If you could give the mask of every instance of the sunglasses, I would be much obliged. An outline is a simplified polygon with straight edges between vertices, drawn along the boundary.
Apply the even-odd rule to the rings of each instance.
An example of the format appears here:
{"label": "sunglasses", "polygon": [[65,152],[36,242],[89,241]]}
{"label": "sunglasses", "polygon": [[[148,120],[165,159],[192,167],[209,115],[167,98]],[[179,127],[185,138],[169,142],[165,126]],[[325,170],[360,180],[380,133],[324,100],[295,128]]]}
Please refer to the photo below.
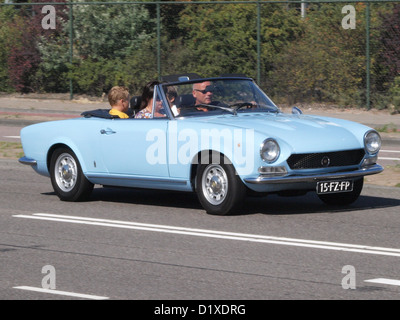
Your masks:
{"label": "sunglasses", "polygon": [[203,90],[195,89],[194,90],[199,92],[203,94],[206,94],[208,92],[213,93],[213,89],[207,89]]}

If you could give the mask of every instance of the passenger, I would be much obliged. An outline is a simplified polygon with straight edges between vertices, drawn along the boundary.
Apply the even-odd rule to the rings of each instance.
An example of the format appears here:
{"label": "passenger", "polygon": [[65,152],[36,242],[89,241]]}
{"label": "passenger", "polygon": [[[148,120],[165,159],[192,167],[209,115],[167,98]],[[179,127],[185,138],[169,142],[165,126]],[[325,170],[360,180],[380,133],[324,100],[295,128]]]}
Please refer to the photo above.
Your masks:
{"label": "passenger", "polygon": [[[151,81],[145,85],[141,98],[141,109],[135,116],[135,118],[146,118],[148,119],[153,117],[153,105],[154,87],[160,83],[159,81]],[[162,102],[158,100],[156,102],[156,109],[154,113],[154,117],[165,117],[165,115],[159,112],[162,107]]]}
{"label": "passenger", "polygon": [[127,114],[129,107],[129,91],[126,87],[122,86],[115,86],[113,87],[112,87],[108,94],[108,99],[111,106],[111,110],[109,112],[110,115],[114,115],[124,119],[129,118],[128,114]]}
{"label": "passenger", "polygon": [[171,86],[169,87],[168,87],[166,95],[172,111],[174,115],[175,116],[179,115],[180,111],[175,104],[177,96],[177,91],[175,87]]}

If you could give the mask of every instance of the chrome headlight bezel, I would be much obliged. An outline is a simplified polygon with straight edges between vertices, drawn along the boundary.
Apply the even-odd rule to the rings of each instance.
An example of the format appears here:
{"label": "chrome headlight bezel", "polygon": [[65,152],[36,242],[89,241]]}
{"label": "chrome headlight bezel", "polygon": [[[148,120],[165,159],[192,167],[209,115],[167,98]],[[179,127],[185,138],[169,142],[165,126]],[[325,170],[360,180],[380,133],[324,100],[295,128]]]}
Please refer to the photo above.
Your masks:
{"label": "chrome headlight bezel", "polygon": [[280,154],[280,147],[276,140],[271,138],[266,138],[263,142],[260,147],[260,156],[263,161],[268,163],[272,163],[276,161],[278,158]]}
{"label": "chrome headlight bezel", "polygon": [[380,150],[382,141],[380,136],[378,132],[374,130],[369,130],[371,131],[366,132],[364,136],[364,148],[366,152],[370,155],[374,155],[378,153]]}

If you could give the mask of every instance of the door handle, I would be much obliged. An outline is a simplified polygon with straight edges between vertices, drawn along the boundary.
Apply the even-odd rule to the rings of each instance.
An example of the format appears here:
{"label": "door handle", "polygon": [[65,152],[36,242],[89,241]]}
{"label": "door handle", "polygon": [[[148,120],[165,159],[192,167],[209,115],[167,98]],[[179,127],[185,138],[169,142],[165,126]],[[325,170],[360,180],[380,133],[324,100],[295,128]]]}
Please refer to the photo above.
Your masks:
{"label": "door handle", "polygon": [[106,129],[101,129],[100,132],[101,134],[105,134],[108,135],[116,133],[116,131],[111,130],[113,129],[108,128]]}

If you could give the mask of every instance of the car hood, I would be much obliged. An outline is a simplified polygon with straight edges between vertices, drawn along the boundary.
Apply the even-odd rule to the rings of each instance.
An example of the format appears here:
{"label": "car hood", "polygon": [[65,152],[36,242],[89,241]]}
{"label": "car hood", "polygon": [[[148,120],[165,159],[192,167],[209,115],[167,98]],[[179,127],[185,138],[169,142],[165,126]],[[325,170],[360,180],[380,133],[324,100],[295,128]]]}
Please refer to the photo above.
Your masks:
{"label": "car hood", "polygon": [[364,148],[363,140],[364,133],[370,129],[363,125],[350,121],[340,119],[308,115],[296,115],[281,113],[240,113],[236,116],[232,115],[224,115],[215,117],[197,118],[199,121],[204,122],[205,128],[211,124],[215,127],[219,128],[227,126],[243,129],[252,129],[262,137],[275,139],[279,142],[285,142],[290,145],[294,152],[319,152],[333,150],[343,150],[347,149]]}

